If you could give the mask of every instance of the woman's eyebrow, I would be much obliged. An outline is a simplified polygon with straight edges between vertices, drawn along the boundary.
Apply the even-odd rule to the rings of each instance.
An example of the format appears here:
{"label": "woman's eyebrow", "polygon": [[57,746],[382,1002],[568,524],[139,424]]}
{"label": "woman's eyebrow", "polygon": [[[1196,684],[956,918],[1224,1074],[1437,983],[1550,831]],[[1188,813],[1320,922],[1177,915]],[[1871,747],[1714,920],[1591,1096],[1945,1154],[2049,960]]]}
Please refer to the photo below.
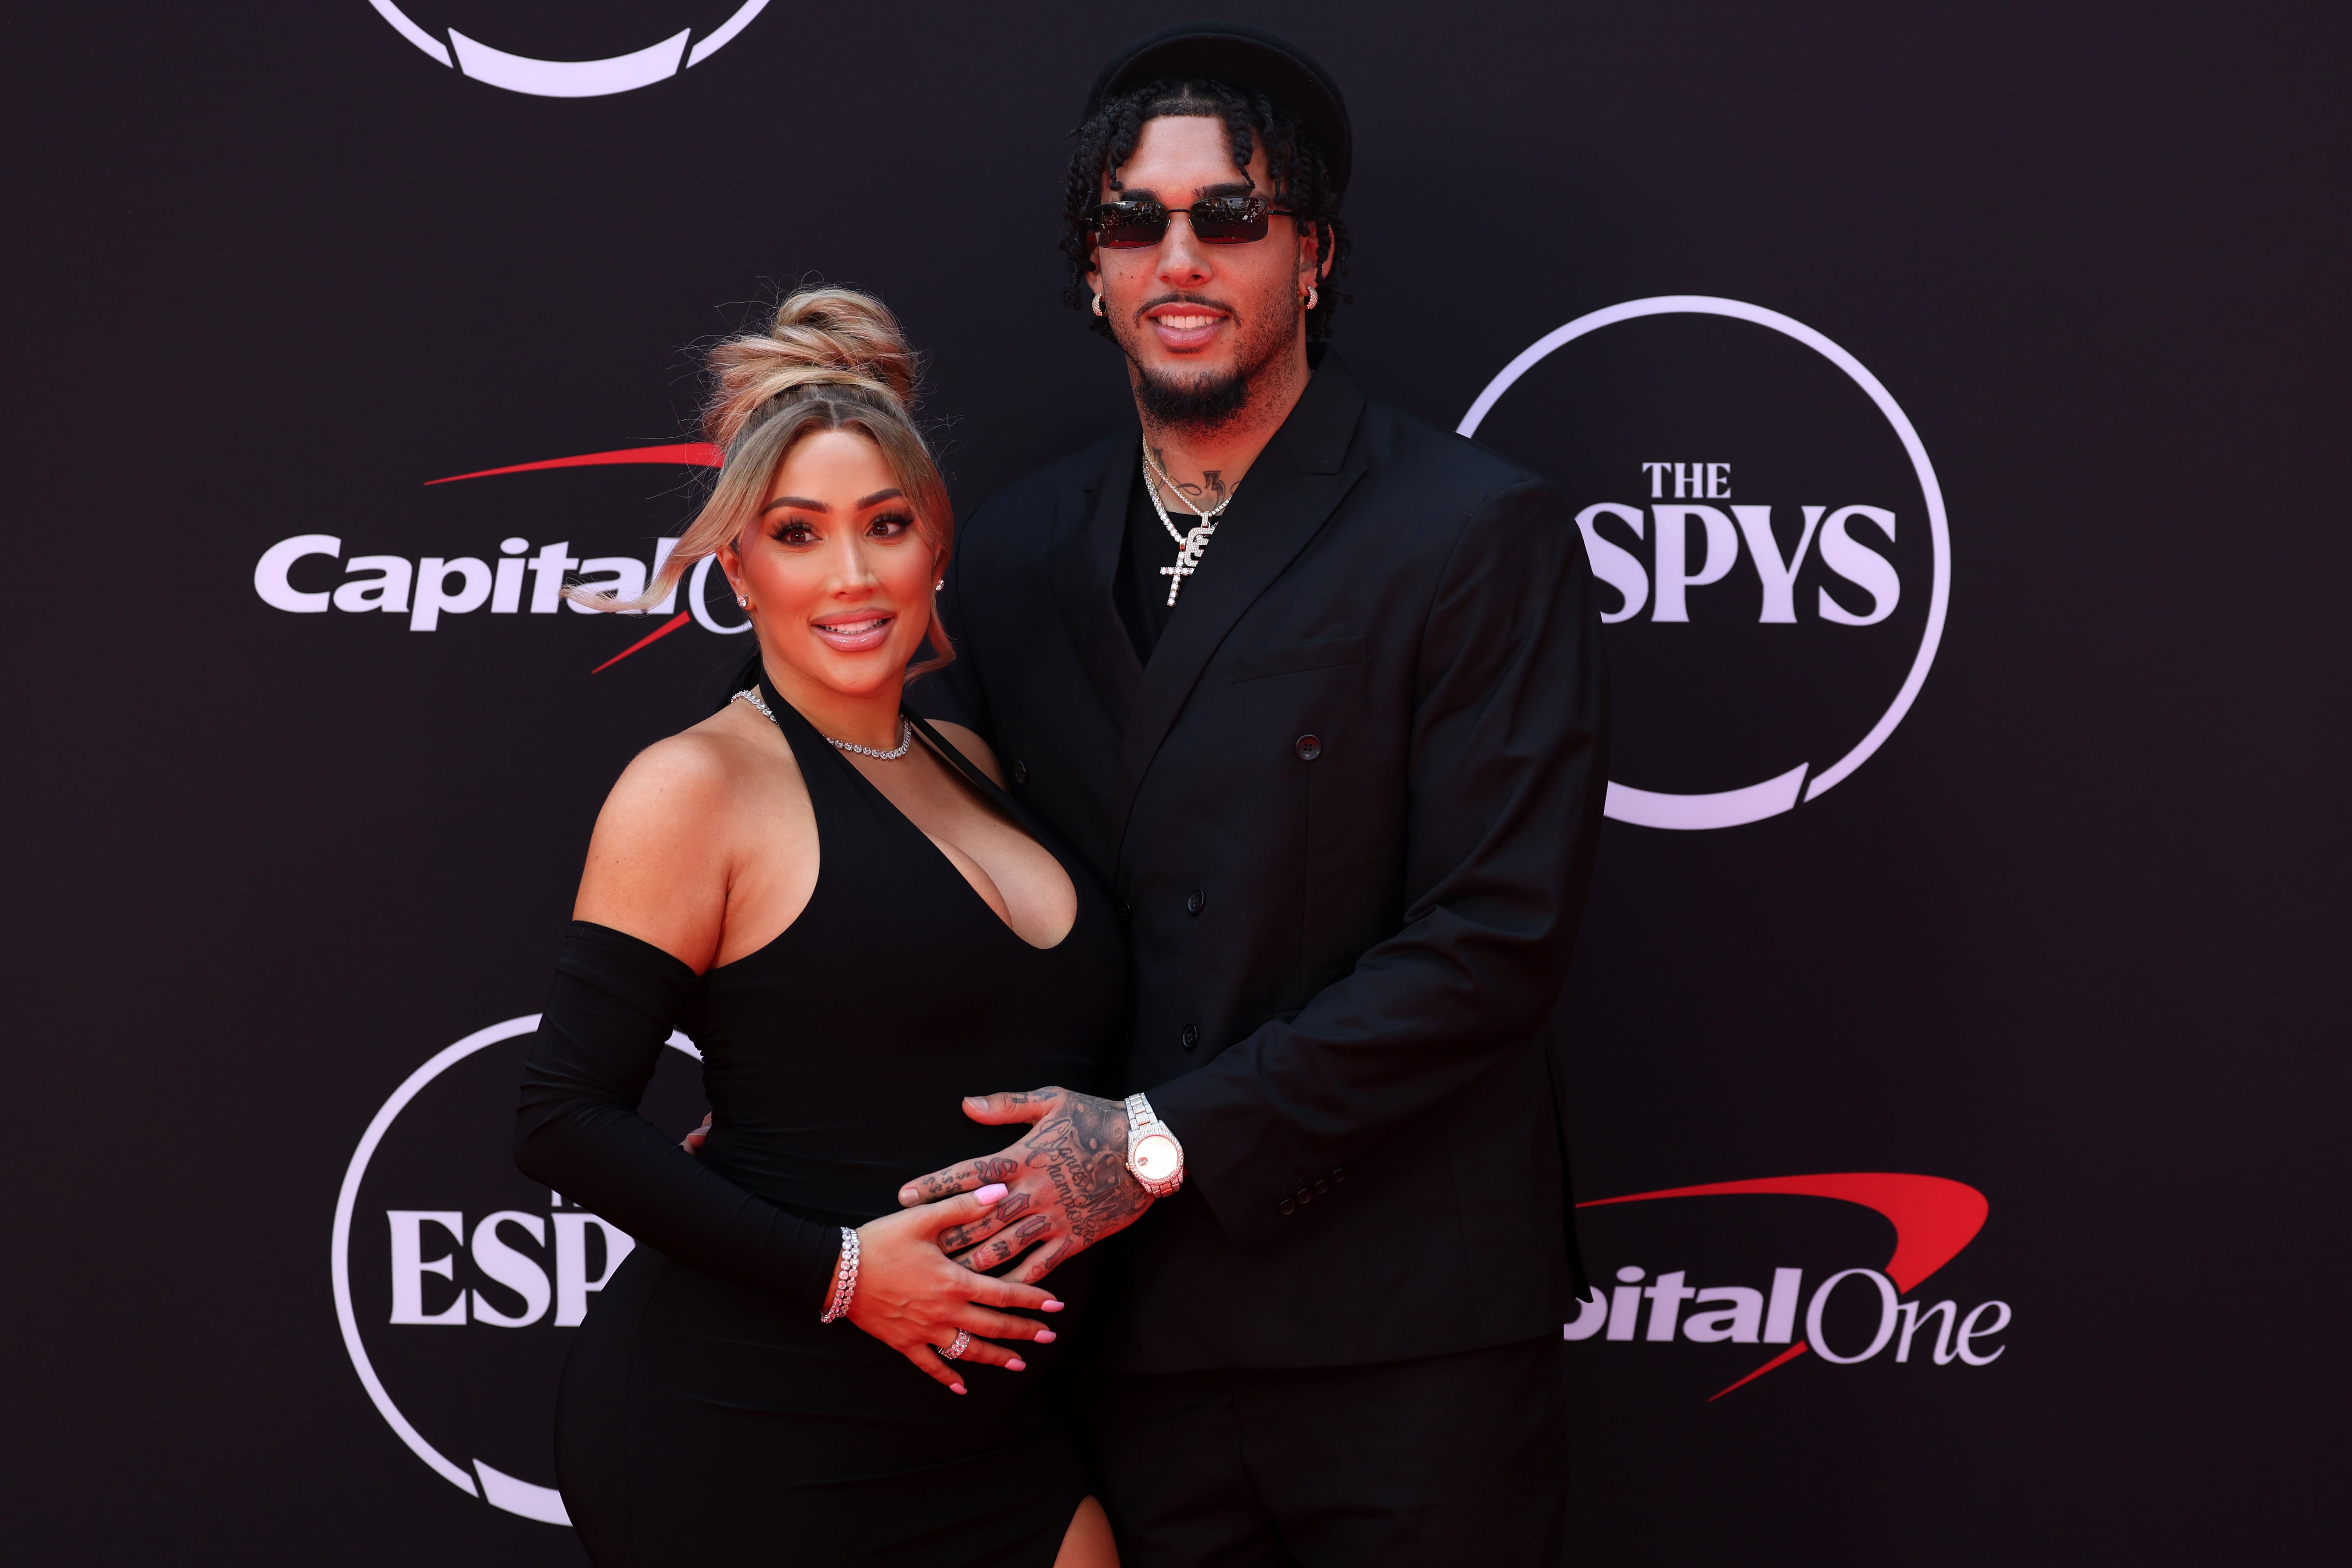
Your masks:
{"label": "woman's eyebrow", "polygon": [[896,487],[889,487],[860,499],[856,504],[856,509],[860,510],[878,504],[886,500],[901,498],[903,491]]}
{"label": "woman's eyebrow", "polygon": [[762,507],[762,512],[781,507],[788,507],[828,514],[832,510],[828,503],[812,499],[792,496],[783,496],[772,499]]}

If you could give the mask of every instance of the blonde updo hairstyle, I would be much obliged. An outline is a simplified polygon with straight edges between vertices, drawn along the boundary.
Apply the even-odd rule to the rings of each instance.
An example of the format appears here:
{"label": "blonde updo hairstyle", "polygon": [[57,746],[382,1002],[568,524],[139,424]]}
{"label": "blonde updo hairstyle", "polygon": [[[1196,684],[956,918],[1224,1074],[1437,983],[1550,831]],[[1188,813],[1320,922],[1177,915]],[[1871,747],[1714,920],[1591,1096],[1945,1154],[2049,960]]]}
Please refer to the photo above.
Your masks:
{"label": "blonde updo hairstyle", "polygon": [[[823,287],[797,290],[781,303],[769,331],[730,338],[710,350],[707,363],[713,386],[701,416],[704,433],[724,454],[710,496],[644,594],[630,602],[567,589],[567,595],[597,608],[641,610],[660,602],[697,563],[755,528],[782,464],[798,439],[814,431],[851,430],[877,446],[913,514],[915,531],[944,565],[952,547],[954,522],[948,491],[927,444],[911,421],[919,381],[919,363],[894,314],[877,299],[851,289]],[[909,669],[915,675],[949,664],[955,655],[933,602],[929,635],[935,657]]]}

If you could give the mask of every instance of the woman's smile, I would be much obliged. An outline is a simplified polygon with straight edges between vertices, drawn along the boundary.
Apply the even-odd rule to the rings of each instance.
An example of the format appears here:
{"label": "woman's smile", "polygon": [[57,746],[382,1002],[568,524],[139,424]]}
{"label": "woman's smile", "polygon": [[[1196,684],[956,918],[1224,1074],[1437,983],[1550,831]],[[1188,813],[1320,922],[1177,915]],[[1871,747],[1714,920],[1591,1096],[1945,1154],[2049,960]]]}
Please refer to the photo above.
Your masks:
{"label": "woman's smile", "polygon": [[887,643],[897,616],[887,611],[861,610],[857,612],[836,613],[812,624],[812,628],[821,641],[836,651],[850,653],[867,651]]}

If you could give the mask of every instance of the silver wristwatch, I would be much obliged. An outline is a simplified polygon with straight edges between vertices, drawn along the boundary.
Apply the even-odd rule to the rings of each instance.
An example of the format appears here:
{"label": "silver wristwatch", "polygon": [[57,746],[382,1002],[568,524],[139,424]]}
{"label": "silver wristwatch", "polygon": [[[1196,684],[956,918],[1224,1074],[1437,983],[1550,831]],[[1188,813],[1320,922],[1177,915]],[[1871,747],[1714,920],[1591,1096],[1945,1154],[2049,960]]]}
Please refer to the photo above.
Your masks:
{"label": "silver wristwatch", "polygon": [[1128,1150],[1126,1168],[1144,1190],[1155,1198],[1169,1196],[1181,1187],[1184,1172],[1183,1148],[1167,1125],[1154,1112],[1143,1092],[1128,1096],[1125,1106],[1128,1121]]}

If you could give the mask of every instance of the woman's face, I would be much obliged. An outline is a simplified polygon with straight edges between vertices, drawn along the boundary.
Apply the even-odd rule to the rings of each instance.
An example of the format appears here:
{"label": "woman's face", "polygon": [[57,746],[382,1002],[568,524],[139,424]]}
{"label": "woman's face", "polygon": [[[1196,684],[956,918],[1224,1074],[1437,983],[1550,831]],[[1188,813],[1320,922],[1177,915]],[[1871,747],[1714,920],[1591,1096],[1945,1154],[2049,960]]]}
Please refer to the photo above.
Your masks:
{"label": "woman's face", "polygon": [[822,430],[800,438],[780,467],[761,513],[735,546],[720,546],[717,553],[737,594],[746,595],[761,647],[780,678],[789,670],[820,686],[859,696],[900,679],[929,629],[939,559],[914,527],[914,514],[876,444],[855,430]]}

